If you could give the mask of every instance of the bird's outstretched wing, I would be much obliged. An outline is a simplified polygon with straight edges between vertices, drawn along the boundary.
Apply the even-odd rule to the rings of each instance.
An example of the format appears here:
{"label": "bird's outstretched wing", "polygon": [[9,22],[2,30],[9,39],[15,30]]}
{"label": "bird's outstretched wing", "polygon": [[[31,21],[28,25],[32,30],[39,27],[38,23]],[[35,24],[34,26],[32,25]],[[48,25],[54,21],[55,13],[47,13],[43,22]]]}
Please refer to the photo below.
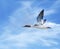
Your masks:
{"label": "bird's outstretched wing", "polygon": [[42,18],[43,20],[44,12],[44,8],[39,14],[37,18],[37,22],[41,22]]}

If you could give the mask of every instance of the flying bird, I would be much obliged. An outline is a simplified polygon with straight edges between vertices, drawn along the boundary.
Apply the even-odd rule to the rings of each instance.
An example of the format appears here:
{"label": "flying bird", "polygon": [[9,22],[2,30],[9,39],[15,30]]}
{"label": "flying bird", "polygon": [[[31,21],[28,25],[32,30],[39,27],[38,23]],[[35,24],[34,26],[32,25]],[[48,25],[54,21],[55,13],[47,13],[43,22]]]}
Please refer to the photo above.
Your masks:
{"label": "flying bird", "polygon": [[43,25],[46,23],[46,19],[43,19],[44,15],[44,9],[38,14],[37,19],[37,24],[31,25],[26,25],[22,27],[29,27],[27,28],[31,27],[36,28],[45,29],[52,28],[48,26]]}

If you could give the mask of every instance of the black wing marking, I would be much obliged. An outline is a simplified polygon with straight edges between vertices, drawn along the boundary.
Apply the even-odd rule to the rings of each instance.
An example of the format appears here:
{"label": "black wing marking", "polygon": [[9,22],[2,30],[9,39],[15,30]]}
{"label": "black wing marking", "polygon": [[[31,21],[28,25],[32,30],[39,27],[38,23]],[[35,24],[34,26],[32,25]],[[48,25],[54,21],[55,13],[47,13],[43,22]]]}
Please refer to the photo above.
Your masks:
{"label": "black wing marking", "polygon": [[46,22],[46,19],[44,19],[43,24]]}
{"label": "black wing marking", "polygon": [[43,19],[44,13],[44,8],[39,14],[37,18],[37,22],[38,22],[42,21],[40,20]]}
{"label": "black wing marking", "polygon": [[23,27],[32,27],[30,25],[26,25]]}

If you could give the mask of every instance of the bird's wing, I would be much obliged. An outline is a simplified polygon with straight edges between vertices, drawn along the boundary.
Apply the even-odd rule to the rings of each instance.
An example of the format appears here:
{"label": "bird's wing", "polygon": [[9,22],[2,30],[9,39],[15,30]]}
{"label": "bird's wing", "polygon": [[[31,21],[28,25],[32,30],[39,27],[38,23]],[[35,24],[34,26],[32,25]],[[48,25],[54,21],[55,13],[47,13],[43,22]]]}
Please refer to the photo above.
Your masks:
{"label": "bird's wing", "polygon": [[44,12],[44,8],[39,14],[37,18],[37,22],[41,22],[42,18],[43,20]]}
{"label": "bird's wing", "polygon": [[46,21],[46,20],[45,18],[43,21],[43,25]]}

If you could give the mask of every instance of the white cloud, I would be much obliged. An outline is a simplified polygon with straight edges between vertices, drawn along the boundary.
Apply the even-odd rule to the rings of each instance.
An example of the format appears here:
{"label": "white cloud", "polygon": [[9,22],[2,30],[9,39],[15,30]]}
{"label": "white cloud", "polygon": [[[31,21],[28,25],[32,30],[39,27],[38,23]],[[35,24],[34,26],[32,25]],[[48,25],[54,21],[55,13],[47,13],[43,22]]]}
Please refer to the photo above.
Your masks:
{"label": "white cloud", "polygon": [[56,13],[55,10],[51,9],[47,10],[46,10],[44,15],[46,16],[49,15]]}
{"label": "white cloud", "polygon": [[[58,38],[58,34],[60,34],[60,30],[59,27],[60,27],[60,24],[52,23],[52,22],[46,22],[46,24],[44,25],[52,27],[52,29],[36,29],[36,28],[23,28],[20,26],[23,25],[24,23],[26,24],[25,22],[27,21],[27,22],[30,22],[31,21],[31,23],[34,16],[37,16],[37,15],[40,11],[39,10],[41,10],[42,8],[35,7],[32,10],[31,5],[32,3],[31,2],[26,2],[24,3],[24,2],[21,3],[24,5],[25,8],[22,7],[22,8],[20,8],[18,10],[14,11],[14,13],[12,14],[12,16],[8,17],[11,18],[9,19],[9,24],[8,25],[4,27],[4,32],[3,32],[4,34],[1,37],[0,41],[2,41],[0,42],[2,44],[5,43],[3,47],[5,47],[6,45],[7,49],[9,49],[10,47],[13,47],[13,46],[19,47],[20,49],[21,47],[27,47],[30,46],[30,44],[32,45],[32,44],[36,44],[36,45],[48,46],[49,47],[60,44],[57,41],[53,40]],[[49,15],[55,12],[54,10],[49,10],[45,12],[45,15]],[[28,10],[27,7],[29,7]],[[28,12],[28,11],[30,11]],[[25,17],[23,18],[23,17]],[[27,20],[26,19],[27,18]],[[28,21],[28,20],[30,20]],[[17,33],[15,34],[15,33]],[[27,5],[28,4],[28,5]],[[26,21],[25,21],[26,20]],[[17,34],[18,33],[18,34]],[[2,42],[2,43],[1,42]],[[1,48],[1,47],[0,47]],[[4,49],[4,48],[3,48]]]}
{"label": "white cloud", "polygon": [[[34,43],[38,44],[37,43],[43,46],[51,46],[60,44],[56,41],[52,39],[57,38],[58,38],[58,34],[60,34],[60,28],[59,30],[60,24],[49,23],[52,27],[52,29],[45,29],[47,30],[41,29],[36,29],[32,28],[28,29],[28,28],[24,31],[19,33],[20,34],[14,35],[10,34],[10,35],[5,35],[8,36],[6,38],[2,40],[2,42],[6,42],[5,45],[6,43],[6,47],[7,45],[11,47],[12,46],[25,47],[26,47],[30,44],[36,44]],[[5,33],[7,34],[9,32]],[[10,31],[12,31],[11,29]],[[17,32],[18,33],[18,29]],[[57,33],[57,31],[58,31],[58,32]],[[50,40],[50,38],[51,38],[51,39]]]}
{"label": "white cloud", "polygon": [[21,3],[23,8],[30,8],[33,2],[34,1],[23,1],[19,2]]}

